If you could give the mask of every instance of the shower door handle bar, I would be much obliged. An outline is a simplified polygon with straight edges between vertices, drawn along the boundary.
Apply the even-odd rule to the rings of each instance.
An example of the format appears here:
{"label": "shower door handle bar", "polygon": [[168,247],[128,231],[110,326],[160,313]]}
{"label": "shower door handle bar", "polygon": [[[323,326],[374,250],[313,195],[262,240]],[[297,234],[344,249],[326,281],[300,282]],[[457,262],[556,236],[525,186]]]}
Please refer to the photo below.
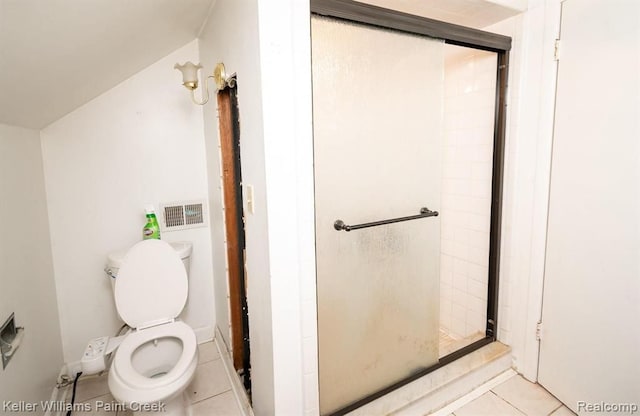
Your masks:
{"label": "shower door handle bar", "polygon": [[420,209],[420,214],[417,215],[401,217],[372,222],[354,225],[347,225],[343,221],[339,219],[334,222],[334,229],[338,231],[342,231],[343,230],[348,232],[354,230],[371,227],[406,221],[430,217],[438,216],[440,212],[436,211],[432,211],[425,207]]}

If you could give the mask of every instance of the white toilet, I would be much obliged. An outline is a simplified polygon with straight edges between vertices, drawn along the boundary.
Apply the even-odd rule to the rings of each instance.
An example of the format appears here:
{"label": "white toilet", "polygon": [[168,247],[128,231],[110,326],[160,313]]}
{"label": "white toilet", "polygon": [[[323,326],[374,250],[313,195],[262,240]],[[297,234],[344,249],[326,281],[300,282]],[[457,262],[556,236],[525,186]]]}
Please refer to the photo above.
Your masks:
{"label": "white toilet", "polygon": [[145,240],[130,248],[123,260],[115,280],[115,301],[119,316],[133,329],[124,338],[115,352],[109,373],[108,382],[111,393],[115,399],[124,404],[136,414],[154,411],[168,415],[187,415],[189,407],[184,391],[193,378],[198,361],[197,345],[195,333],[188,325],[177,320],[185,305],[188,293],[187,273],[179,254],[166,242],[159,240]]}

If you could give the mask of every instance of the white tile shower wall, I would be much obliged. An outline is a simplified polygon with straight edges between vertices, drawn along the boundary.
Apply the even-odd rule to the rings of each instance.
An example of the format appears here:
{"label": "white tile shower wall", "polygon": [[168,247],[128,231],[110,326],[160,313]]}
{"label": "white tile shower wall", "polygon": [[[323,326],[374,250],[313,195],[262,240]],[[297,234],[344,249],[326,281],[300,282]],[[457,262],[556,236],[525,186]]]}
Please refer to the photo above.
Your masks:
{"label": "white tile shower wall", "polygon": [[496,53],[448,45],[445,55],[444,154],[441,215],[442,222],[441,269],[441,328],[453,338],[463,338],[485,330],[488,283],[488,270],[494,114],[497,60]]}

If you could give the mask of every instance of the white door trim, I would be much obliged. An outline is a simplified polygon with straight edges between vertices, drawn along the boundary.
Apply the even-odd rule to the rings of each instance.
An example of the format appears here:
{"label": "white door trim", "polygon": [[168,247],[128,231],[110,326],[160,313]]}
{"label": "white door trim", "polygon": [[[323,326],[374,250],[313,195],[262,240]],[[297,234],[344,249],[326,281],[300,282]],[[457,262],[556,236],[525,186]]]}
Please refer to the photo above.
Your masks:
{"label": "white door trim", "polygon": [[511,265],[500,268],[508,286],[501,294],[500,303],[508,306],[508,317],[501,316],[509,321],[510,337],[503,339],[513,348],[515,368],[528,380],[537,381],[539,343],[536,337],[536,327],[541,317],[546,243],[552,142],[554,121],[557,63],[554,59],[555,41],[559,35],[561,0],[540,0],[531,2],[523,17],[520,45],[514,45],[514,53],[519,53],[521,63],[517,80],[519,95],[510,97],[511,101],[517,100],[508,117],[515,118],[516,131],[509,134],[507,140],[514,141],[509,145],[517,148],[507,163],[514,165],[511,203],[512,221],[510,235]]}
{"label": "white door trim", "polygon": [[546,0],[544,10],[544,23],[542,57],[542,68],[540,80],[540,102],[538,140],[533,200],[533,208],[531,246],[531,256],[529,294],[527,307],[530,312],[527,317],[526,326],[525,345],[523,365],[521,371],[530,380],[537,381],[539,350],[539,341],[536,335],[536,330],[542,315],[543,293],[546,252],[547,224],[549,209],[549,199],[555,107],[557,73],[558,63],[555,59],[555,41],[559,38],[561,18],[561,0]]}

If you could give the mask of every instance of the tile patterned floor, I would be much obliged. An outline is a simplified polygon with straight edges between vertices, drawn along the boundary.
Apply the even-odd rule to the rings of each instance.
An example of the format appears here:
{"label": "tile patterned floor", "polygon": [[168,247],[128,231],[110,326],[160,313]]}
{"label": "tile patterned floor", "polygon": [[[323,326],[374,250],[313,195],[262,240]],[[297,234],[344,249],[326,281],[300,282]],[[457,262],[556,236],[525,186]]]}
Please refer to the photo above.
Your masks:
{"label": "tile patterned floor", "polygon": [[[450,416],[570,416],[575,414],[541,386],[530,382],[519,375],[515,375],[476,398],[466,403],[464,397],[455,402],[461,404],[455,410],[450,407],[456,407],[455,403],[443,409]],[[472,397],[476,396],[478,392],[472,392],[467,396]],[[441,411],[432,414],[438,416],[445,413]]]}
{"label": "tile patterned floor", "polygon": [[[199,344],[199,361],[194,379],[186,390],[192,405],[192,416],[241,416],[242,413],[238,405],[222,361],[214,342]],[[88,377],[79,381],[76,394],[76,403],[86,403],[87,412],[74,412],[73,414],[79,416],[130,416],[131,412],[119,409],[109,391],[107,383],[107,374],[100,376]],[[72,392],[69,392],[69,400]]]}
{"label": "tile patterned floor", "polygon": [[[431,416],[569,416],[576,415],[538,384],[531,383],[518,374],[478,396],[478,392],[473,392],[468,395],[471,399],[462,398]],[[188,397],[192,404],[193,416],[242,416],[223,363],[213,342],[199,344],[199,363],[194,380],[187,389]],[[117,408],[116,402],[110,394],[107,384],[107,374],[97,377],[89,377],[79,381],[76,396],[76,403],[87,403],[87,412],[73,412],[79,416],[131,416],[130,412]]]}

